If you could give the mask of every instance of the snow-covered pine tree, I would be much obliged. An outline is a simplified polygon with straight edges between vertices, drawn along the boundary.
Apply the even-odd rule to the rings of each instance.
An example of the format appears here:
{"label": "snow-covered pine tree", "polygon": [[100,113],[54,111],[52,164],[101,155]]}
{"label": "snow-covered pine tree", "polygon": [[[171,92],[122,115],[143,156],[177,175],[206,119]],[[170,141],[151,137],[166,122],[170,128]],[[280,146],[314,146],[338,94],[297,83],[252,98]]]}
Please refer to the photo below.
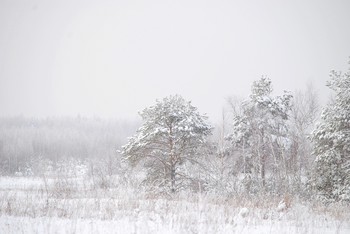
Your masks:
{"label": "snow-covered pine tree", "polygon": [[350,201],[350,70],[346,73],[332,71],[330,75],[331,79],[327,84],[335,93],[334,98],[324,109],[322,113],[320,122],[316,127],[312,134],[312,140],[314,144],[314,153],[316,157],[314,168],[314,178],[311,180],[314,187],[318,192],[321,198],[323,198],[329,201]]}
{"label": "snow-covered pine tree", "polygon": [[240,150],[244,163],[242,172],[252,174],[255,178],[259,175],[262,187],[265,187],[266,181],[266,173],[268,161],[272,162],[273,168],[272,173],[278,178],[285,167],[285,157],[283,149],[286,143],[286,121],[288,118],[288,113],[291,107],[291,101],[292,95],[287,92],[282,96],[273,97],[271,80],[263,77],[259,80],[254,82],[251,88],[252,92],[249,99],[243,102],[241,106],[242,110],[234,116],[232,134],[228,137],[233,144],[234,150]]}
{"label": "snow-covered pine tree", "polygon": [[163,192],[169,192],[173,193],[183,188],[187,176],[179,168],[187,162],[196,163],[196,158],[200,148],[205,142],[205,137],[211,134],[212,127],[206,122],[207,117],[200,114],[194,106],[179,95],[166,97],[162,101],[157,100],[155,105],[144,109],[140,114],[143,120],[143,125],[137,131],[136,135],[129,139],[128,143],[122,147],[122,153],[123,157],[133,164],[142,163],[147,169],[148,175],[146,181],[150,183],[157,188],[161,188]]}

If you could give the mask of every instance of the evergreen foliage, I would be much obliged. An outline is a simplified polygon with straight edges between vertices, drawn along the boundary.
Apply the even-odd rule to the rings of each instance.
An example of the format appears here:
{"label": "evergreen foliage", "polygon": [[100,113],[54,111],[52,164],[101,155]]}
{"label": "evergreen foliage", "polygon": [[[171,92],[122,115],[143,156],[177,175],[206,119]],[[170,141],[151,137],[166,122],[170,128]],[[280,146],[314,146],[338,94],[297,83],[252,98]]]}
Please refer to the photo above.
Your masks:
{"label": "evergreen foliage", "polygon": [[337,201],[341,200],[346,201],[350,201],[350,70],[346,73],[331,71],[331,78],[327,85],[335,92],[334,98],[324,109],[321,116],[321,120],[312,134],[312,138],[314,145],[314,153],[316,157],[314,169],[314,177],[312,181],[314,187],[322,198],[331,201]]}
{"label": "evergreen foliage", "polygon": [[161,188],[165,193],[178,191],[187,186],[188,177],[181,168],[185,166],[186,162],[197,163],[196,158],[200,148],[205,142],[205,137],[211,133],[212,128],[206,122],[207,117],[198,113],[197,108],[193,106],[190,102],[185,101],[180,95],[166,97],[162,101],[157,101],[155,105],[147,108],[140,113],[144,123],[137,131],[136,135],[128,140],[130,141],[122,148],[122,153],[126,159],[134,165],[141,163],[148,169],[147,182],[152,183],[154,187]]}
{"label": "evergreen foliage", "polygon": [[259,80],[254,82],[252,86],[252,92],[249,99],[243,102],[241,106],[242,111],[234,116],[232,133],[229,137],[232,143],[234,148],[240,150],[244,164],[243,172],[256,179],[265,188],[268,164],[272,164],[271,168],[276,177],[281,178],[282,168],[285,168],[286,155],[284,150],[288,145],[286,120],[288,119],[288,113],[291,107],[291,103],[292,95],[286,92],[281,96],[273,97],[271,80],[263,77]]}

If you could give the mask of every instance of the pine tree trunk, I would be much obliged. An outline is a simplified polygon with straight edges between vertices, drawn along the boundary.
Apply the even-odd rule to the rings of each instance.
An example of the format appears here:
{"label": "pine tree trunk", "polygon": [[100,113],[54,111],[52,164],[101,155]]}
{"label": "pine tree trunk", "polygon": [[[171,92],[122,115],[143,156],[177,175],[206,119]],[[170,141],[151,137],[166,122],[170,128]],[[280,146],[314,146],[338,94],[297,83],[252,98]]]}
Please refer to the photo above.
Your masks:
{"label": "pine tree trunk", "polygon": [[171,193],[175,193],[176,189],[175,188],[176,183],[175,185],[176,180],[175,175],[175,167],[176,163],[174,151],[174,147],[173,136],[172,127],[171,124],[169,130],[170,136],[169,140],[170,148],[170,164],[171,166],[170,170],[171,188]]}
{"label": "pine tree trunk", "polygon": [[175,178],[175,166],[172,165],[171,172],[171,192],[174,193],[175,193],[176,190],[175,185],[175,181],[176,183]]}
{"label": "pine tree trunk", "polygon": [[261,157],[261,172],[260,170],[262,182],[263,187],[265,187],[266,182],[265,179],[265,165],[266,157],[264,153],[263,153]]}

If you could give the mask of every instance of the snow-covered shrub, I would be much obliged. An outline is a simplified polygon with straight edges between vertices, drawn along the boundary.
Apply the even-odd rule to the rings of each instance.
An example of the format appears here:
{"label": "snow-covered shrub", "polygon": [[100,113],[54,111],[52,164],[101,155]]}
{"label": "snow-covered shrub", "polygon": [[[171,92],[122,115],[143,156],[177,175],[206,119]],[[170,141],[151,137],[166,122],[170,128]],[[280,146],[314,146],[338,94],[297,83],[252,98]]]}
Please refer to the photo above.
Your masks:
{"label": "snow-covered shrub", "polygon": [[78,159],[72,158],[65,158],[67,159],[63,159],[56,163],[55,172],[58,175],[63,175],[69,177],[82,177],[86,175],[87,175],[88,169],[87,163],[82,161]]}
{"label": "snow-covered shrub", "polygon": [[31,167],[28,165],[24,167],[19,167],[17,171],[15,173],[16,176],[33,176],[34,174]]}

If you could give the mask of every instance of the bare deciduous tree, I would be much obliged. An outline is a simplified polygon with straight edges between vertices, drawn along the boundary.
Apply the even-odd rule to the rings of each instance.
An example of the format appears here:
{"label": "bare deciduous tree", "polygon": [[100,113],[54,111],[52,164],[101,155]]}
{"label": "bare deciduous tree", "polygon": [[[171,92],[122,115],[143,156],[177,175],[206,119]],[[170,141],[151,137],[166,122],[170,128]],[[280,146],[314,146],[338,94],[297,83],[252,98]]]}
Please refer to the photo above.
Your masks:
{"label": "bare deciduous tree", "polygon": [[309,137],[318,115],[320,109],[317,94],[312,84],[308,84],[305,91],[295,91],[294,98],[292,104],[290,123],[290,131],[289,131],[291,142],[291,148],[289,161],[288,165],[291,172],[296,174],[299,181],[302,179],[303,174],[309,170],[311,166],[312,161],[311,154],[312,149],[311,144]]}

